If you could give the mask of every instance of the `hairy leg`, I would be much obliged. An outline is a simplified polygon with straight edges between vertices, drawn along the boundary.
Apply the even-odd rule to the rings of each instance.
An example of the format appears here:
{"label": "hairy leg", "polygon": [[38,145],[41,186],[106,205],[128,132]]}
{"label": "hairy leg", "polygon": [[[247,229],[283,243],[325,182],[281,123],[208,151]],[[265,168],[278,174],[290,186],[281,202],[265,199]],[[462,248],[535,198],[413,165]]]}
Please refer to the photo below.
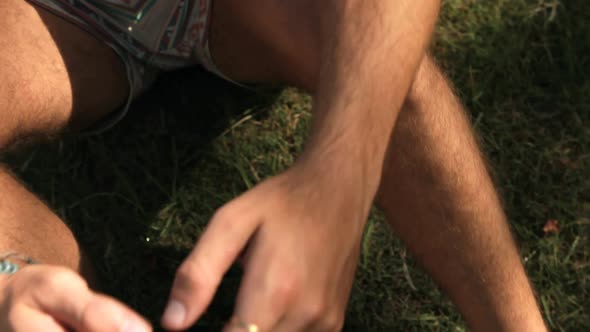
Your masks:
{"label": "hairy leg", "polygon": [[[460,105],[443,77],[430,60],[426,59],[422,64],[414,85],[401,113],[390,143],[377,202],[384,211],[395,231],[404,241],[430,274],[455,302],[471,327],[477,330],[496,331],[544,330],[543,323],[500,204],[467,120]],[[211,40],[214,58],[221,70],[234,79],[248,81],[282,82],[297,85],[314,93],[318,81],[320,43],[314,2],[300,1],[295,3],[272,0],[258,0],[256,6],[240,6],[238,0],[215,0]]]}
{"label": "hairy leg", "polygon": [[[0,153],[31,137],[43,137],[55,135],[67,126],[82,127],[122,104],[127,94],[125,72],[121,63],[112,51],[85,32],[42,10],[34,7],[22,0],[3,0],[0,4],[0,10],[3,14],[0,27],[0,99]],[[0,166],[0,253],[16,251],[48,264],[62,265],[77,270],[84,270],[88,264],[82,261],[80,249],[72,234],[59,218],[10,174],[6,167]],[[112,86],[113,90],[106,90],[103,86]]]}
{"label": "hairy leg", "polygon": [[456,304],[470,326],[476,331],[539,331],[545,328],[500,203],[468,121],[460,104],[442,74],[430,59],[424,60],[391,139],[377,202],[385,213],[396,234],[402,238],[412,253]]}

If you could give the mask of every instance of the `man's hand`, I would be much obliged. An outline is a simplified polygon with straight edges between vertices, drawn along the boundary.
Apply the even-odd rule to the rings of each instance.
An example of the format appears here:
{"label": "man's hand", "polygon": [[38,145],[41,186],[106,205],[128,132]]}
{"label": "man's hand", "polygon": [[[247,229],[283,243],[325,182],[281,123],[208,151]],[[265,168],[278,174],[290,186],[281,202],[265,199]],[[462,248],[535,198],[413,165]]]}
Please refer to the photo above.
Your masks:
{"label": "man's hand", "polygon": [[[208,306],[224,274],[241,253],[245,271],[233,319],[246,323],[256,324],[260,331],[333,331],[341,329],[357,262],[362,233],[368,213],[371,199],[365,199],[364,193],[351,186],[352,182],[338,178],[334,173],[325,174],[330,168],[320,165],[308,167],[300,163],[284,173],[266,181],[221,208],[214,217],[193,251],[179,269],[172,289],[169,306],[163,318],[164,327],[175,330],[185,329],[195,322]],[[244,331],[244,329],[228,326],[226,331]]]}
{"label": "man's hand", "polygon": [[0,330],[4,332],[25,332],[32,331],[55,332],[75,331],[94,332],[147,332],[152,330],[146,321],[126,306],[109,297],[92,292],[82,278],[74,272],[65,268],[39,265],[25,267],[12,276],[0,276]]}
{"label": "man's hand", "polygon": [[[341,327],[357,261],[362,233],[369,209],[380,182],[383,164],[391,132],[431,36],[441,0],[422,1],[334,0],[312,2],[313,14],[318,20],[314,37],[318,37],[319,62],[314,94],[314,120],[306,147],[297,164],[286,172],[261,184],[223,207],[215,216],[192,253],[179,269],[172,290],[169,304],[163,318],[165,328],[178,330],[189,327],[208,306],[224,274],[244,249],[245,274],[234,317],[238,322],[256,324],[260,331],[335,331]],[[275,1],[278,7],[283,1]]]}

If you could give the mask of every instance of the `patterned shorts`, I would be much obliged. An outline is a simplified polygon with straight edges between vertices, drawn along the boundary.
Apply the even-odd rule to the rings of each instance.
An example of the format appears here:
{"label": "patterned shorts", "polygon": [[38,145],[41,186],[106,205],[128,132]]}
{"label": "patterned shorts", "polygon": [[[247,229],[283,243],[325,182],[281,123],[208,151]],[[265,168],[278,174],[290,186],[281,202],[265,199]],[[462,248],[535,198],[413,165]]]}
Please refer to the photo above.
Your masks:
{"label": "patterned shorts", "polygon": [[110,128],[124,116],[132,100],[153,83],[159,71],[176,69],[199,64],[220,76],[225,78],[214,65],[211,57],[207,38],[212,0],[26,0],[35,5],[41,7],[73,23],[94,35],[111,47],[120,57],[125,65],[130,88],[130,94],[127,102],[120,111],[113,114],[106,123],[101,124],[100,131]]}

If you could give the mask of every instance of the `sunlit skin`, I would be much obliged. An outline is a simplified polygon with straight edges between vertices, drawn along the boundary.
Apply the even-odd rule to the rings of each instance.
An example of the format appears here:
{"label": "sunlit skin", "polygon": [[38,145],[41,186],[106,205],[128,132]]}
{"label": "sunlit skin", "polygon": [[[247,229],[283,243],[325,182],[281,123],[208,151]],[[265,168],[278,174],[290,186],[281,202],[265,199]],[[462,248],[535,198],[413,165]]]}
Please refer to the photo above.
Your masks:
{"label": "sunlit skin", "polygon": [[[287,2],[278,0],[214,0],[210,41],[215,62],[227,76],[242,82],[271,82],[298,86],[313,95],[313,127],[305,149],[292,167],[237,197],[216,212],[202,236],[178,270],[161,324],[169,330],[184,330],[196,322],[207,308],[225,272],[248,244],[242,260],[245,271],[232,321],[224,331],[245,331],[245,325],[263,331],[340,331],[357,263],[360,241],[370,208],[375,202],[384,212],[394,230],[426,270],[455,303],[471,329],[478,331],[542,331],[546,330],[496,194],[462,107],[432,59],[426,55],[440,5],[438,0],[411,1],[341,0]],[[8,84],[0,85],[0,148],[8,149],[25,136],[55,134],[66,126],[83,127],[123,104],[127,93],[124,68],[110,49],[86,33],[20,0],[4,0],[0,5],[5,18],[0,25],[0,73]],[[0,276],[0,331],[67,331],[150,331],[150,325],[130,308],[87,287],[92,270],[71,233],[56,215],[23,187],[5,168],[0,169],[0,251],[17,251],[35,258],[45,264],[26,267],[11,277]],[[90,63],[96,72],[71,70]]]}

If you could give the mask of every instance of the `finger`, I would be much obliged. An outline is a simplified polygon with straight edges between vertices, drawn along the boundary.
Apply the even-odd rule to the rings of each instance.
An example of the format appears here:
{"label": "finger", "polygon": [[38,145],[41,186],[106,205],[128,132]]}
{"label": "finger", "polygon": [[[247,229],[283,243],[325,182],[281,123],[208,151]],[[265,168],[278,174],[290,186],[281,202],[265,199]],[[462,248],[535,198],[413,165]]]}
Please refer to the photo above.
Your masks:
{"label": "finger", "polygon": [[146,332],[151,331],[150,325],[139,315],[123,304],[109,297],[92,292],[81,277],[70,271],[60,269],[50,274],[45,274],[39,278],[40,284],[33,291],[34,302],[43,311],[65,325],[77,331],[100,332],[114,331],[129,332]]}
{"label": "finger", "polygon": [[293,271],[282,269],[281,264],[272,259],[273,251],[258,245],[252,254],[252,259],[247,267],[237,299],[233,319],[226,327],[224,332],[242,332],[247,330],[244,326],[251,324],[257,327],[258,331],[275,331],[275,327],[281,320],[295,297],[296,285],[290,275]]}
{"label": "finger", "polygon": [[200,317],[210,303],[223,276],[238,256],[256,230],[258,225],[255,219],[243,214],[235,202],[227,205],[216,213],[191,253],[180,267],[177,272],[170,295],[170,299],[162,319],[162,324],[166,329],[177,330],[186,329]]}
{"label": "finger", "polygon": [[66,332],[66,329],[52,317],[40,311],[24,305],[18,307],[11,310],[5,322],[2,322],[2,327],[1,331],[6,332],[24,332],[33,331],[56,332]]}

